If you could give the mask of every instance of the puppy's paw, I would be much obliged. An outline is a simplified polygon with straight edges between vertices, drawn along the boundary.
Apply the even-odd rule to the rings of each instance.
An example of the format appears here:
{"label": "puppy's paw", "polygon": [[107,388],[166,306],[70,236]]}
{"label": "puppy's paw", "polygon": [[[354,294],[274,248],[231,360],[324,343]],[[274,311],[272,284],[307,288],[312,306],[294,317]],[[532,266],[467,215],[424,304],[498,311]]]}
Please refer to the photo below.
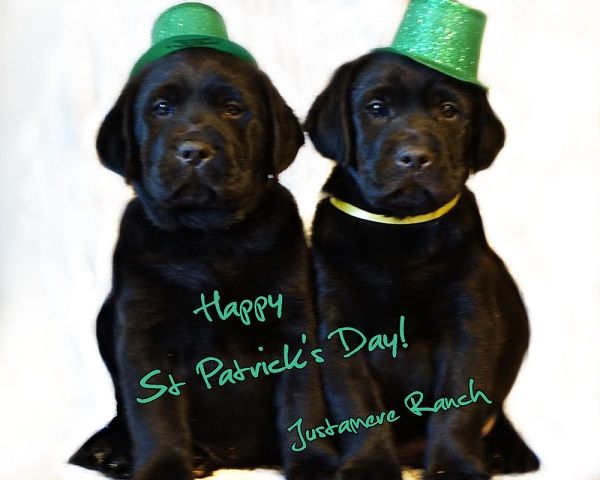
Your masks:
{"label": "puppy's paw", "polygon": [[330,470],[324,470],[312,468],[304,467],[296,467],[291,470],[286,472],[285,477],[288,480],[334,480],[334,472]]}
{"label": "puppy's paw", "polygon": [[402,480],[402,470],[400,464],[397,460],[394,452],[387,451],[384,447],[378,451],[371,449],[362,451],[360,455],[356,455],[345,459],[339,468],[336,473],[335,480]]}
{"label": "puppy's paw", "polygon": [[104,428],[96,433],[69,459],[69,463],[80,466],[87,469],[96,470],[111,478],[120,479],[130,479],[132,475],[131,446],[128,434],[121,423],[115,418]]}
{"label": "puppy's paw", "polygon": [[328,443],[323,442],[314,446],[309,453],[305,452],[284,458],[285,466],[285,478],[288,480],[334,480],[338,460],[336,450]]}
{"label": "puppy's paw", "polygon": [[380,473],[368,471],[360,470],[350,470],[352,471],[341,472],[336,476],[336,480],[402,480],[402,473],[394,474]]}
{"label": "puppy's paw", "polygon": [[534,472],[540,468],[540,460],[510,424],[508,424],[494,429],[485,441],[485,455],[487,467],[490,472],[506,474]]}
{"label": "puppy's paw", "polygon": [[92,450],[80,450],[69,459],[69,463],[80,466],[84,468],[97,471],[110,478],[126,480],[132,478],[132,469],[131,460],[129,456],[123,452],[113,450],[109,445],[103,448],[96,448]]}
{"label": "puppy's paw", "polygon": [[193,469],[193,478],[198,479],[202,478],[209,477],[213,474],[214,468],[205,463],[204,460],[201,461],[197,459],[195,465]]}
{"label": "puppy's paw", "polygon": [[105,451],[95,453],[96,469],[108,477],[118,479],[131,479],[132,475],[132,466],[130,457],[124,452],[107,450]]}
{"label": "puppy's paw", "polygon": [[423,478],[423,480],[489,480],[491,479],[490,475],[481,473],[471,473],[451,472],[440,471],[433,473],[426,473]]}
{"label": "puppy's paw", "polygon": [[494,473],[507,474],[526,473],[536,471],[540,468],[540,462],[538,458],[528,447],[524,446],[524,448],[511,448],[495,449],[489,452],[487,456],[488,467],[490,471]]}
{"label": "puppy's paw", "polygon": [[174,456],[158,456],[152,459],[136,471],[134,475],[134,480],[194,480],[194,476],[192,470],[183,457]]}
{"label": "puppy's paw", "polygon": [[399,469],[389,466],[370,466],[372,467],[364,466],[359,467],[355,466],[353,467],[347,467],[339,470],[336,475],[335,480],[402,480],[402,474]]}

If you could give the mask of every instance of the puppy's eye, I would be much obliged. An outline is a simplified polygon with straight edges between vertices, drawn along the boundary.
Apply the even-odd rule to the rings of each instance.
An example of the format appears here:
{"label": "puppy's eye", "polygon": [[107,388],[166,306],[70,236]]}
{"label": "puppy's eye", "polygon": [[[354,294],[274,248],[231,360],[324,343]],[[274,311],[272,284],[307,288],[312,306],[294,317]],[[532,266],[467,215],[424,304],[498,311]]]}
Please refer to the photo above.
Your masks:
{"label": "puppy's eye", "polygon": [[171,115],[174,111],[174,107],[164,100],[157,100],[153,105],[152,110],[154,115],[159,116],[166,116]]}
{"label": "puppy's eye", "polygon": [[366,107],[366,108],[369,113],[374,116],[389,116],[389,108],[382,102],[378,100],[370,101]]}
{"label": "puppy's eye", "polygon": [[236,117],[240,116],[243,112],[244,111],[243,107],[239,104],[234,102],[228,102],[225,106],[225,107],[224,111],[226,115],[232,117]]}
{"label": "puppy's eye", "polygon": [[452,118],[454,117],[459,113],[457,107],[453,104],[449,102],[446,102],[440,105],[440,113],[443,117],[448,118]]}

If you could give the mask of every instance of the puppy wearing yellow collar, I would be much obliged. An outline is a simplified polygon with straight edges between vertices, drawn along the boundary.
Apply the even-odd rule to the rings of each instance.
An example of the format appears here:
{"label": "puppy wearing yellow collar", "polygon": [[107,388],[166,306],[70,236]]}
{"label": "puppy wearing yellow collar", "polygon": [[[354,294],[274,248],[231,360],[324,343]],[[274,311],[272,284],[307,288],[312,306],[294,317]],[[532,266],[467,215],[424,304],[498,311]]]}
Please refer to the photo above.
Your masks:
{"label": "puppy wearing yellow collar", "polygon": [[[365,418],[377,412],[395,410],[401,418],[338,439],[340,454],[339,478],[398,479],[405,464],[424,468],[424,479],[488,480],[493,472],[513,473],[537,470],[540,463],[504,414],[503,403],[514,382],[528,345],[529,327],[525,308],[509,271],[487,243],[475,198],[464,184],[470,174],[489,167],[504,144],[504,129],[488,103],[485,87],[477,80],[477,64],[485,16],[453,0],[412,0],[391,48],[374,51],[340,67],[311,108],[304,126],[318,152],[337,163],[323,189],[326,197],[319,203],[311,230],[320,328],[327,361],[322,365],[330,422],[337,423],[348,418]],[[396,358],[375,344],[346,359],[343,352],[355,347],[330,341],[329,332],[345,327],[371,333],[394,334],[399,316],[405,317],[405,343]],[[460,398],[473,381],[486,400],[457,408],[437,408],[439,399]],[[429,412],[416,415],[406,402],[413,392],[437,403]]]}

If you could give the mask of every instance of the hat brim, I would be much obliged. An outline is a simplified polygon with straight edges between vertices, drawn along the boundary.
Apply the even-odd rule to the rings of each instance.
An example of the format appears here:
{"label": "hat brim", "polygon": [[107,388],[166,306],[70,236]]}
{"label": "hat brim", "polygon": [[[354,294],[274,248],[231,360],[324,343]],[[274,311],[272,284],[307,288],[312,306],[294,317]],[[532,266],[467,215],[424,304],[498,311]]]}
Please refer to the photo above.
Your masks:
{"label": "hat brim", "polygon": [[145,65],[176,51],[188,48],[199,48],[197,47],[209,48],[231,54],[237,57],[255,64],[256,62],[252,55],[244,48],[237,44],[227,39],[206,35],[181,35],[168,38],[157,43],[151,47],[141,56],[132,69],[130,76],[137,74]]}
{"label": "hat brim", "polygon": [[485,85],[480,82],[476,78],[472,78],[457,70],[452,69],[445,65],[441,64],[408,52],[404,52],[391,47],[387,47],[383,48],[377,48],[372,51],[382,51],[392,53],[410,58],[416,62],[440,72],[455,79],[476,85],[487,91],[488,89]]}

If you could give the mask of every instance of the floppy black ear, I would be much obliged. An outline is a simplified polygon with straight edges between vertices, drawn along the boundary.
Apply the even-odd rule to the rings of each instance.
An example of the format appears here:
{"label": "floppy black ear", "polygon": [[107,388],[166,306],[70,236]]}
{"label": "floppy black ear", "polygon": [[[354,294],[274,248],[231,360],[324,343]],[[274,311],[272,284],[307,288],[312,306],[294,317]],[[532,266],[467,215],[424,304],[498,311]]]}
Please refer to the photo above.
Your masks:
{"label": "floppy black ear", "polygon": [[298,120],[292,110],[286,103],[272,83],[266,74],[263,74],[263,81],[266,92],[268,111],[270,112],[271,132],[270,138],[271,164],[269,173],[276,175],[285,170],[294,160],[300,147],[304,144],[304,136]]}
{"label": "floppy black ear", "polygon": [[132,109],[136,88],[134,82],[128,82],[119,97],[116,103],[106,116],[100,128],[96,142],[96,147],[101,163],[114,172],[124,177],[127,183],[134,177],[138,162],[138,147],[134,135],[133,116]]}
{"label": "floppy black ear", "polygon": [[337,69],[328,85],[316,99],[310,109],[304,124],[304,130],[308,132],[311,140],[318,152],[325,157],[347,165],[352,162],[353,155],[354,137],[352,121],[351,98],[352,83],[357,62],[356,60],[345,64]]}
{"label": "floppy black ear", "polygon": [[479,103],[479,111],[476,117],[477,124],[475,130],[473,156],[471,168],[475,172],[488,168],[492,163],[503,146],[505,139],[505,131],[502,124],[493,111],[485,93],[481,91]]}

